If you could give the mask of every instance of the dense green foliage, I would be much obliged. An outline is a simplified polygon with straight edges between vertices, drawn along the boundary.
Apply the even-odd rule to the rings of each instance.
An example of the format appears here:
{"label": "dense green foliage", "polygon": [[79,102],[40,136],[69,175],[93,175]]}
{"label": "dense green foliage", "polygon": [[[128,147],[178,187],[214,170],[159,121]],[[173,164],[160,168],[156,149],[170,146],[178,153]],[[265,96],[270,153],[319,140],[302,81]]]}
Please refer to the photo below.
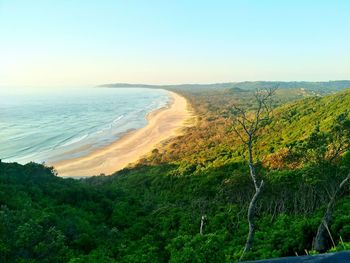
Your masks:
{"label": "dense green foliage", "polygon": [[[183,90],[179,91],[187,97],[198,116],[197,125],[188,129],[184,135],[170,141],[159,151],[153,151],[151,156],[135,167],[123,170],[111,176],[99,176],[80,180],[64,179],[56,176],[53,169],[32,162],[27,165],[0,163],[0,262],[230,262],[238,259],[242,251],[247,231],[246,212],[253,190],[245,160],[245,149],[239,142],[230,128],[230,103],[247,103],[250,94],[243,96],[229,90],[215,91],[209,90],[199,93]],[[347,109],[350,104],[350,91],[321,98],[311,98],[287,104],[277,108],[271,121],[260,132],[256,150],[258,173],[264,180],[266,184],[258,204],[258,214],[256,238],[253,249],[245,258],[254,259],[301,254],[311,250],[313,240],[331,194],[350,170],[350,154],[348,150],[350,127]],[[350,248],[350,215],[346,212],[350,207],[349,186],[339,197],[330,230],[337,247],[333,248],[330,240],[329,248],[335,250]],[[203,236],[199,232],[202,215],[206,216]],[[342,148],[335,154],[340,144]]]}

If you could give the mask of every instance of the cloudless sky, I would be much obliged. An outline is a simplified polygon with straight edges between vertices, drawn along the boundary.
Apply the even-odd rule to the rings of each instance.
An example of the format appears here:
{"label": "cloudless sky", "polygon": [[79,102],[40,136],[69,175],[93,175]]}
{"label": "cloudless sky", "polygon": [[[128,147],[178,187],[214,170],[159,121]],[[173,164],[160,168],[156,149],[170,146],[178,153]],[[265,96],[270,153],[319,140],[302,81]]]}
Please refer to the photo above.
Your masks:
{"label": "cloudless sky", "polygon": [[350,0],[215,0],[210,1],[198,0],[90,0],[0,0],[0,85],[64,86],[81,85],[92,85],[115,82],[166,84],[185,83],[205,83],[252,80],[309,80],[314,81],[344,79],[350,79]]}

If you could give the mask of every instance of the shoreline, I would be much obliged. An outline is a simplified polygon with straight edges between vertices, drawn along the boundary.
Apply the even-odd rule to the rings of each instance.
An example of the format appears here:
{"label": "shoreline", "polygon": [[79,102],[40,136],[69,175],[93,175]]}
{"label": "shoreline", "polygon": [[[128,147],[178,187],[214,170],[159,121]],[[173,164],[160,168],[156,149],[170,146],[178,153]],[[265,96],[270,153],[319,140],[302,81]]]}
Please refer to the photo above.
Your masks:
{"label": "shoreline", "polygon": [[172,91],[168,91],[170,96],[170,100],[167,106],[155,110],[147,114],[146,117],[148,124],[141,128],[127,132],[120,138],[109,145],[97,149],[86,156],[50,163],[57,171],[59,177],[85,177],[103,174],[109,175],[126,167],[130,164],[136,163],[140,159],[148,154],[164,141],[180,134],[183,128],[189,126],[187,121],[193,116],[189,109],[189,104],[185,98]]}

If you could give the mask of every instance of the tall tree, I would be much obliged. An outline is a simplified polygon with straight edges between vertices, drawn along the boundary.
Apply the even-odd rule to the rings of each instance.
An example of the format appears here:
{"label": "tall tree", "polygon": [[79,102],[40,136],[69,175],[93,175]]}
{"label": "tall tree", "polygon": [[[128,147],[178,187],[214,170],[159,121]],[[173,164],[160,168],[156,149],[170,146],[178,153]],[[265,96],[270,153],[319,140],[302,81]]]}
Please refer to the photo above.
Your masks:
{"label": "tall tree", "polygon": [[250,172],[250,176],[253,183],[255,192],[254,193],[249,204],[247,216],[249,230],[245,246],[241,257],[241,261],[244,257],[245,253],[251,249],[253,245],[255,230],[255,212],[258,199],[264,185],[264,181],[260,178],[256,172],[256,166],[254,158],[253,148],[259,137],[258,134],[259,129],[265,125],[271,118],[272,110],[272,100],[276,89],[257,89],[254,95],[254,104],[253,109],[234,105],[233,112],[233,129],[242,142],[246,145],[248,153],[248,164]]}
{"label": "tall tree", "polygon": [[[313,245],[315,250],[322,253],[327,251],[327,235],[329,235],[331,239],[332,237],[330,233],[329,227],[328,227],[331,221],[336,201],[345,184],[350,180],[350,172],[349,172],[345,179],[341,182],[337,188],[331,196],[327,206],[326,212],[325,213],[318,228],[316,236]],[[334,243],[333,239],[332,242]]]}
{"label": "tall tree", "polygon": [[[339,164],[345,152],[347,152],[350,148],[350,121],[348,112],[343,112],[334,119],[329,131],[321,131],[319,123],[316,125],[314,130],[306,140],[300,142],[292,147],[291,155],[302,163],[318,167],[323,172],[313,174],[315,180],[322,183],[317,184],[317,188],[323,187],[323,192],[329,194],[329,200],[324,214],[318,227],[316,236],[313,242],[313,249],[321,253],[326,251],[328,247],[327,245],[329,237],[332,238],[329,228],[331,222],[334,209],[337,200],[341,194],[344,187],[350,179],[350,172],[347,173],[344,169],[340,169]],[[345,169],[350,170],[349,163]],[[331,173],[329,173],[329,168],[333,169]]]}
{"label": "tall tree", "polygon": [[[325,151],[324,158],[325,160],[331,163],[337,163],[340,158],[342,154],[349,150],[350,146],[350,120],[348,117],[348,112],[344,112],[336,117],[332,126],[328,137],[329,139],[325,148],[328,149]],[[335,204],[337,199],[341,193],[344,187],[350,179],[350,172],[348,172],[347,176],[343,176],[342,181],[334,186],[333,188],[331,183],[327,192],[330,193],[330,198],[324,216],[323,216],[319,226],[317,232],[313,245],[314,249],[319,252],[325,252],[327,249],[327,237],[328,235],[332,238],[328,227],[331,222]]]}

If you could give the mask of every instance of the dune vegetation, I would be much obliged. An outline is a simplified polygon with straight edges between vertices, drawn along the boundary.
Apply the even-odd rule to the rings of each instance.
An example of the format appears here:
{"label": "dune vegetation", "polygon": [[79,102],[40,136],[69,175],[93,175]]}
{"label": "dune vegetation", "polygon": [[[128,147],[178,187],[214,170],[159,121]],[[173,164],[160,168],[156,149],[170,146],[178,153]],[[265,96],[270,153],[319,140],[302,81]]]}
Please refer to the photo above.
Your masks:
{"label": "dune vegetation", "polygon": [[243,109],[249,114],[256,112],[255,89],[277,88],[273,100],[271,116],[260,124],[253,141],[254,168],[258,179],[265,181],[255,207],[255,233],[253,245],[244,255],[243,260],[248,260],[300,255],[350,249],[350,200],[348,179],[350,170],[350,90],[344,90],[345,85],[335,85],[295,83],[277,85],[273,82],[264,85],[260,83],[225,86],[178,86],[164,87],[182,95],[187,98],[196,117],[195,125],[187,128],[181,136],[166,141],[137,164],[109,176],[102,175],[78,180],[60,178],[53,168],[34,163],[24,165],[0,162],[0,261],[5,262],[234,262],[241,258],[248,232],[247,210],[254,192],[254,186],[249,173],[247,148],[237,134],[236,107]]}

